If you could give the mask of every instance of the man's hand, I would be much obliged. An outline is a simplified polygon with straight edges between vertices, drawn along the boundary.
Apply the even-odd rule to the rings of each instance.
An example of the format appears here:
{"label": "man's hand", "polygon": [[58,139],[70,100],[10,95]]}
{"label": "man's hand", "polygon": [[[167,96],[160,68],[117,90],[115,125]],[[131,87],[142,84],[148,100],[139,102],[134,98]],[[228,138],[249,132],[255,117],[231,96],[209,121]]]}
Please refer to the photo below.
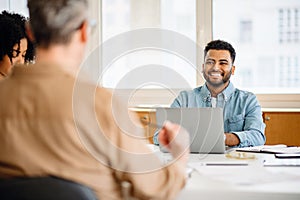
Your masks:
{"label": "man's hand", "polygon": [[234,134],[232,133],[225,133],[226,138],[225,141],[225,145],[231,146],[235,146],[239,144],[240,142],[239,138]]}
{"label": "man's hand", "polygon": [[174,124],[168,121],[164,124],[164,125],[162,129],[160,131],[158,137],[159,143],[168,149],[174,158],[179,158],[187,162],[189,153],[190,152],[189,147],[190,144],[189,139],[189,135],[187,131],[182,127],[180,125]]}

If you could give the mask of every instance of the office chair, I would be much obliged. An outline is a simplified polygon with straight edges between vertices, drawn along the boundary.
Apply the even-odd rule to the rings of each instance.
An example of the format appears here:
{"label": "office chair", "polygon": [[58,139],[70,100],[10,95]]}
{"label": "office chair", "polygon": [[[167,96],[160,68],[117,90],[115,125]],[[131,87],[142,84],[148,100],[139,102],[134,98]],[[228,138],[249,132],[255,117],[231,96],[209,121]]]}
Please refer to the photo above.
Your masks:
{"label": "office chair", "polygon": [[87,187],[74,182],[69,181],[55,177],[39,177],[35,178],[22,178],[4,179],[0,179],[0,199],[3,200],[41,200],[39,199],[46,200],[97,200],[96,196],[91,189]]}

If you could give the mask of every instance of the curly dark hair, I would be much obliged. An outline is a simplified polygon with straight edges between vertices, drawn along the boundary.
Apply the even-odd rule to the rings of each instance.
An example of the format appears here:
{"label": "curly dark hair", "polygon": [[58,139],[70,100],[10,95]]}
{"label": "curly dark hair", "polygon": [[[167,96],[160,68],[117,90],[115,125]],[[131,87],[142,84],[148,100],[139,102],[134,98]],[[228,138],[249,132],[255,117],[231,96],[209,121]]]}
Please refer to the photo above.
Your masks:
{"label": "curly dark hair", "polygon": [[232,64],[233,64],[235,60],[236,54],[235,50],[232,45],[227,42],[226,42],[222,40],[214,40],[210,42],[206,45],[206,46],[204,50],[204,59],[206,56],[208,51],[212,49],[215,50],[227,50],[231,53],[230,54],[232,60]]}
{"label": "curly dark hair", "polygon": [[25,25],[27,21],[27,19],[23,16],[19,14],[15,13],[11,13],[6,11],[3,11],[0,15],[0,59],[1,61],[6,54],[11,60],[12,58],[13,46],[16,44],[20,45],[20,40],[24,38],[26,38],[28,43],[27,49],[25,57],[25,62],[29,62],[33,61],[34,57],[34,46],[32,42],[30,42],[25,30]]}

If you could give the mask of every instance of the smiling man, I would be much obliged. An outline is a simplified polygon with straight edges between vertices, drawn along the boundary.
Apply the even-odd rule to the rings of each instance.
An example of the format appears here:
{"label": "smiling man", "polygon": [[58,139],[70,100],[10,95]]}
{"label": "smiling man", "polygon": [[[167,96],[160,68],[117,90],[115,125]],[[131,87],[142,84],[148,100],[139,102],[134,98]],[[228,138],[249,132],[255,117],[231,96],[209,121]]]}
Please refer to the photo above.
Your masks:
{"label": "smiling man", "polygon": [[[261,108],[255,95],[250,92],[240,90],[234,87],[230,80],[231,75],[234,75],[235,69],[234,63],[236,54],[234,49],[231,44],[221,40],[215,40],[208,43],[204,51],[204,63],[202,66],[202,70],[203,76],[206,81],[204,85],[189,91],[182,91],[170,106],[173,107],[218,107],[223,108],[223,112],[225,137],[225,144],[229,146],[241,147],[245,147],[263,145],[265,142],[265,134],[264,136],[265,125],[263,122]],[[154,137],[154,143],[158,145],[157,136],[158,132]]]}

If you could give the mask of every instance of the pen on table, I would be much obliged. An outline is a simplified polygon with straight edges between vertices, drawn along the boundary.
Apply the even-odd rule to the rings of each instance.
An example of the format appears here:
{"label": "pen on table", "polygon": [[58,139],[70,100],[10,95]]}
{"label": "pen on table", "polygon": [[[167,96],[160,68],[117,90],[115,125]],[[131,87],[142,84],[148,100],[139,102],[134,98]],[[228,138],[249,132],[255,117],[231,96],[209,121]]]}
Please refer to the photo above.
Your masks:
{"label": "pen on table", "polygon": [[248,163],[205,163],[206,166],[248,166]]}

